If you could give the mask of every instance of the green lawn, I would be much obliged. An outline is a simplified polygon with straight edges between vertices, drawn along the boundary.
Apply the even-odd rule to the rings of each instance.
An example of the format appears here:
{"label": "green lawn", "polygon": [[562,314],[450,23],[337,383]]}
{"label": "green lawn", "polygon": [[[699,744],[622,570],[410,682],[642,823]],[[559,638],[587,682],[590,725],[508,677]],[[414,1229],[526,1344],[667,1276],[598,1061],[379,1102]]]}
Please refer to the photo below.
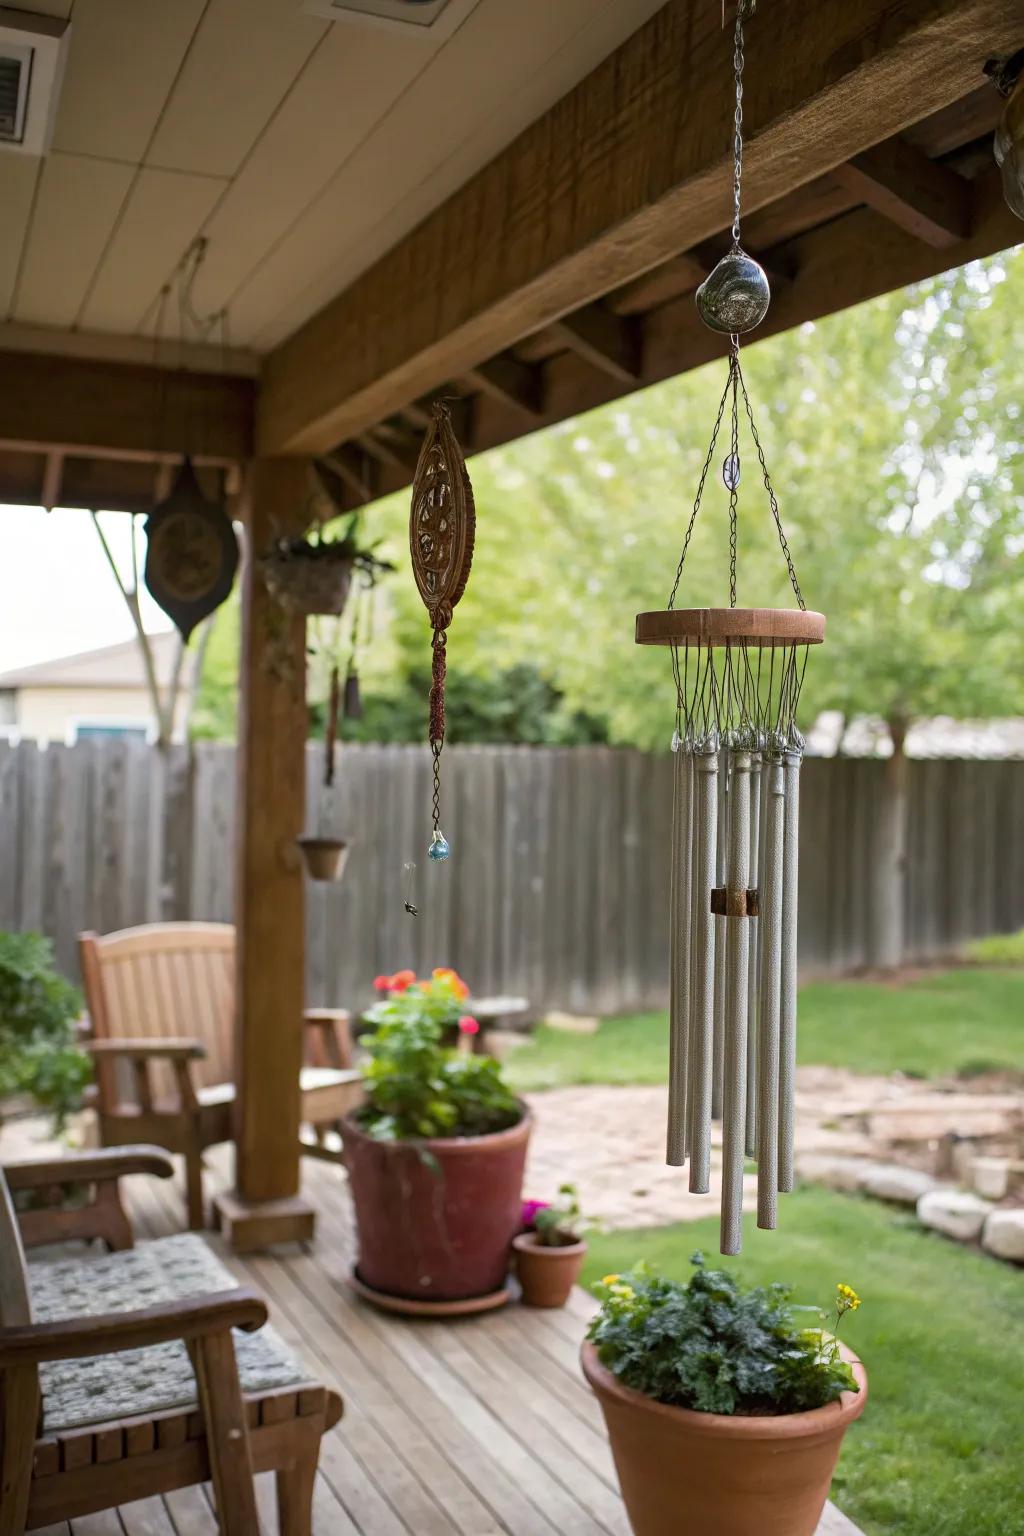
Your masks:
{"label": "green lawn", "polygon": [[[800,992],[799,1060],[807,1064],[844,1066],[861,1073],[903,1072],[928,1077],[1001,1069],[1024,1071],[1024,970],[978,967],[939,972],[905,984],[880,985],[854,981],[826,982],[805,986]],[[663,1083],[667,1068],[666,1018],[662,1013],[607,1019],[593,1036],[539,1028],[529,1044],[515,1051],[508,1062],[508,1075],[518,1089],[540,1089],[575,1083]]]}
{"label": "green lawn", "polygon": [[780,1202],[781,1230],[761,1234],[748,1219],[741,1259],[719,1260],[717,1217],[666,1228],[591,1236],[584,1281],[627,1270],[641,1257],[676,1277],[687,1275],[689,1255],[697,1248],[755,1282],[782,1279],[795,1285],[795,1300],[827,1304],[838,1280],[852,1284],[862,1297],[863,1307],[845,1322],[844,1335],[866,1362],[871,1393],[865,1415],[847,1435],[831,1496],[871,1536],[1024,1536],[1024,1416],[1021,1412],[1021,1364],[1024,1359],[1024,1277],[1018,1272],[921,1229],[882,1204],[807,1187]]}

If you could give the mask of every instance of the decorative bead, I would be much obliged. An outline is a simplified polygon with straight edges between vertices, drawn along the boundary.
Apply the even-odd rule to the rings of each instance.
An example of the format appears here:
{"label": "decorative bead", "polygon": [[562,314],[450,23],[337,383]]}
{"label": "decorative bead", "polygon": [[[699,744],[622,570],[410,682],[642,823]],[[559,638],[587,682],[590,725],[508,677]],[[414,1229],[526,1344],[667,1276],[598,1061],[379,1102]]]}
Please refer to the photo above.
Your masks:
{"label": "decorative bead", "polygon": [[722,471],[724,483],[729,490],[733,491],[738,487],[740,480],[740,461],[738,456],[730,453],[723,462]]}
{"label": "decorative bead", "polygon": [[435,861],[442,861],[448,858],[450,854],[450,845],[442,833],[438,830],[434,830],[428,850],[428,857]]}
{"label": "decorative bead", "polygon": [[701,319],[712,329],[723,334],[741,334],[752,330],[765,318],[770,302],[770,289],[764,269],[754,260],[740,250],[731,252],[721,259],[696,292],[696,303]]}

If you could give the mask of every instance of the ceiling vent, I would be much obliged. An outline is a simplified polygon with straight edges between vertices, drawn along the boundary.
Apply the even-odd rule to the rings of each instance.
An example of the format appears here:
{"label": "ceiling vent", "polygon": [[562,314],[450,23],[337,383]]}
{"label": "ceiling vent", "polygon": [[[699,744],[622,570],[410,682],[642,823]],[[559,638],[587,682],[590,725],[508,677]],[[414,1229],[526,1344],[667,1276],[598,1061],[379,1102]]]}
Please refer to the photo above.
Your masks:
{"label": "ceiling vent", "polygon": [[36,156],[44,154],[49,146],[70,29],[67,21],[0,6],[0,149]]}
{"label": "ceiling vent", "polygon": [[305,12],[335,21],[359,22],[401,30],[407,35],[417,33],[435,40],[450,34],[468,10],[465,3],[455,4],[450,0],[304,0],[303,7]]}

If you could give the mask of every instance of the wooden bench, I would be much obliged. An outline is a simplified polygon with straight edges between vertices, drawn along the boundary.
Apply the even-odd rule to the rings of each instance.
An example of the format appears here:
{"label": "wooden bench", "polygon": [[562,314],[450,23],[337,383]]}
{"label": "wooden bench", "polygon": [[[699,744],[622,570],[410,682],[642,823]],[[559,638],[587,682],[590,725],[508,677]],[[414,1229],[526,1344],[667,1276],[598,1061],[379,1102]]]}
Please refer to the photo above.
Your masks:
{"label": "wooden bench", "polygon": [[[281,1341],[263,1327],[268,1313],[260,1295],[237,1284],[200,1235],[184,1234],[133,1247],[116,1186],[120,1174],[144,1172],[170,1177],[172,1161],[157,1148],[73,1155],[58,1162],[13,1164],[0,1171],[0,1536],[10,1536],[212,1479],[221,1531],[227,1536],[250,1536],[259,1529],[253,1486],[254,1472],[276,1471],[280,1536],[311,1536],[313,1490],[321,1437],[342,1416],[341,1398],[313,1380]],[[69,1236],[60,1208],[46,1205],[19,1216],[14,1201],[59,1187],[105,1191],[75,1208],[74,1236],[105,1236],[112,1209],[122,1213],[110,1256],[58,1257],[26,1264],[24,1247]]]}
{"label": "wooden bench", "polygon": [[[232,1139],[234,1099],[235,933],[233,925],[185,922],[142,926],[102,936],[86,932],[79,937],[81,968],[87,1003],[89,1036],[84,1043],[95,1057],[96,1106],[101,1142],[109,1147],[148,1141],[182,1155],[185,1161],[189,1226],[196,1230],[205,1224],[202,1191],[202,1155],[204,1148]],[[359,1101],[360,1075],[353,1068],[348,1014],[341,1010],[313,1009],[294,1025],[305,1030],[305,1065],[300,1078],[303,1123],[313,1127],[315,1140],[302,1148],[325,1156],[325,1135]]]}

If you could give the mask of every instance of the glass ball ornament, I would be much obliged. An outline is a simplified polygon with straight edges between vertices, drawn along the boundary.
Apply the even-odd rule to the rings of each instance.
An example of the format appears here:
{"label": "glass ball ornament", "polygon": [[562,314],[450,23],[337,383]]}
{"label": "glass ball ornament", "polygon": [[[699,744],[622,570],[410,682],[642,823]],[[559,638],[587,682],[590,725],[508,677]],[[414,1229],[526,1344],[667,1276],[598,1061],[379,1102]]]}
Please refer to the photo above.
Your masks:
{"label": "glass ball ornament", "polygon": [[450,845],[444,836],[439,830],[435,830],[432,834],[431,842],[428,848],[428,858],[434,861],[442,861],[448,858],[450,854]]}
{"label": "glass ball ornament", "polygon": [[742,334],[755,328],[765,318],[770,302],[770,288],[766,274],[760,264],[741,250],[735,250],[723,257],[696,291],[696,300],[699,316],[709,328],[723,334]]}
{"label": "glass ball ornament", "polygon": [[1010,96],[994,137],[994,156],[1001,173],[1004,198],[1011,211],[1019,218],[1024,219],[1024,71],[1022,71]]}

